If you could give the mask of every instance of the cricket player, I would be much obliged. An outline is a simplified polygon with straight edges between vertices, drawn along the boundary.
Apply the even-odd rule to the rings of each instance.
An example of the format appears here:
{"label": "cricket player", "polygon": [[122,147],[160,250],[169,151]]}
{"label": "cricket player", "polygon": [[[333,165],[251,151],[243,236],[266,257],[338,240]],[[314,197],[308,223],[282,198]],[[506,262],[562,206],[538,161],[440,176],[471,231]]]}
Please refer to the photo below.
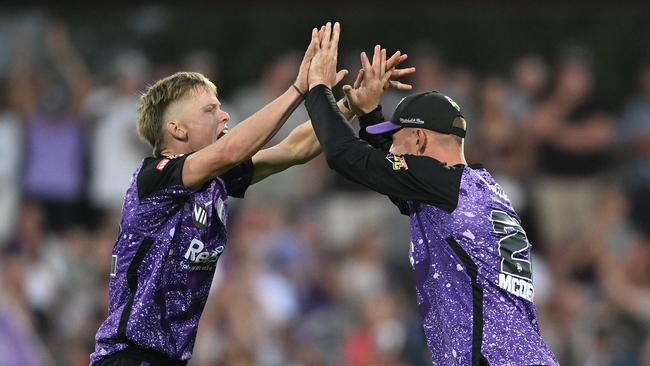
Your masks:
{"label": "cricket player", "polygon": [[[199,73],[180,72],[159,81],[147,90],[141,98],[138,122],[139,133],[152,145],[154,156],[145,159],[135,170],[124,201],[119,236],[113,249],[110,279],[108,316],[98,330],[95,340],[95,351],[90,358],[91,365],[149,366],[164,365],[185,365],[191,357],[200,317],[207,300],[217,261],[226,248],[228,208],[228,196],[243,197],[249,185],[297,164],[309,161],[320,153],[320,147],[309,122],[300,125],[282,142],[271,148],[260,150],[275,134],[302,100],[308,88],[307,71],[323,30],[312,30],[312,38],[301,64],[296,81],[286,92],[228,132],[227,124],[230,115],[220,109],[215,85]],[[390,64],[395,65],[404,60],[403,56],[395,54]],[[408,85],[394,82],[390,86],[403,89]],[[350,118],[353,114],[341,104],[341,110]],[[403,75],[410,73],[412,69],[396,70]],[[344,70],[338,74],[339,81],[348,72]]]}
{"label": "cricket player", "polygon": [[328,26],[313,59],[308,73],[309,89],[305,104],[330,167],[349,179],[388,196],[403,214],[410,216],[411,236],[409,256],[416,275],[416,295],[427,341],[434,365],[558,365],[557,360],[542,338],[533,299],[534,291],[531,272],[530,244],[506,193],[484,168],[478,165],[467,165],[463,151],[466,123],[459,107],[451,98],[436,92],[419,93],[404,98],[397,107],[391,120],[384,122],[378,104],[381,87],[390,76],[385,67],[385,54],[377,45],[372,63],[362,57],[364,76],[359,88],[343,87],[352,109],[359,114],[362,127],[361,135],[373,145],[356,137],[337,107],[330,88],[335,84],[337,48],[340,29],[337,23],[333,28]]}

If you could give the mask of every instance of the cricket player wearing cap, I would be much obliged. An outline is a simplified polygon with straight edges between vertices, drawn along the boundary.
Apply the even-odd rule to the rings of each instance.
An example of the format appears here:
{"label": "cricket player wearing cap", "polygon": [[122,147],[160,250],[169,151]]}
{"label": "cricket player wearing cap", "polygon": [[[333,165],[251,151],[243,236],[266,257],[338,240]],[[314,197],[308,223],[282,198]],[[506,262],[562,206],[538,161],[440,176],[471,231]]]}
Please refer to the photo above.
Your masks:
{"label": "cricket player wearing cap", "polygon": [[336,106],[331,89],[335,81],[337,37],[321,40],[311,64],[308,76],[309,90],[305,104],[330,167],[349,179],[388,196],[402,213],[410,216],[411,235],[409,255],[416,277],[416,295],[426,337],[434,365],[558,365],[557,360],[542,338],[533,297],[534,291],[531,269],[530,244],[507,195],[486,169],[477,165],[467,165],[463,152],[466,123],[459,106],[449,97],[434,91],[411,95],[403,99],[397,107],[391,120],[382,122],[381,109],[377,108],[379,91],[390,75],[385,66],[385,55],[376,47],[372,65],[365,59],[362,81],[343,88],[352,109],[360,118],[362,140],[356,137]]}

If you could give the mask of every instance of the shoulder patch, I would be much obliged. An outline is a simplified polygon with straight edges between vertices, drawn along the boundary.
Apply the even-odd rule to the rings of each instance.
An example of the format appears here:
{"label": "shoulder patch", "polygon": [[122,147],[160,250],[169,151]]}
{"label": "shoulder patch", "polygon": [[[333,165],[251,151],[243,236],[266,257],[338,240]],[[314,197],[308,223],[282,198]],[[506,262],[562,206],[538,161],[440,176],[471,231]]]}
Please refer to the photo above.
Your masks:
{"label": "shoulder patch", "polygon": [[400,155],[388,154],[385,158],[391,163],[393,171],[394,170],[408,170],[408,166],[404,157],[404,156]]}
{"label": "shoulder patch", "polygon": [[164,158],[166,159],[162,159],[156,166],[156,169],[160,171],[162,171],[169,162],[171,160],[168,158]]}

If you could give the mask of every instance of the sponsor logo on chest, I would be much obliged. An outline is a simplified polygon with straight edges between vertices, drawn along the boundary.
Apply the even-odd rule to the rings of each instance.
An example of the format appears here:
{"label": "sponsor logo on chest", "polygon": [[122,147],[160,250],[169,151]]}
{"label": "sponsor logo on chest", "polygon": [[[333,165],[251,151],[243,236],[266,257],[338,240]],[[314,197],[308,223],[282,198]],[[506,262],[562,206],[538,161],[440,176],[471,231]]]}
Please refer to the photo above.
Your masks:
{"label": "sponsor logo on chest", "polygon": [[225,249],[224,245],[220,245],[211,250],[207,250],[204,243],[200,240],[195,238],[191,242],[183,257],[188,261],[187,266],[187,270],[213,270],[218,259]]}

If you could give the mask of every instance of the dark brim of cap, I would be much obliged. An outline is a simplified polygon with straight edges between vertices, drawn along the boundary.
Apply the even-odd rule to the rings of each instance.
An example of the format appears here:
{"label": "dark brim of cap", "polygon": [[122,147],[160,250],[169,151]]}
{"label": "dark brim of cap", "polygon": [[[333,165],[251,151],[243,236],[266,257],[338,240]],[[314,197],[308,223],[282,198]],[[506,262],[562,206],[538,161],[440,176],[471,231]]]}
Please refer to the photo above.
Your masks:
{"label": "dark brim of cap", "polygon": [[366,131],[370,134],[377,135],[386,133],[400,129],[402,126],[392,123],[394,122],[389,121],[385,121],[377,124],[366,127]]}

